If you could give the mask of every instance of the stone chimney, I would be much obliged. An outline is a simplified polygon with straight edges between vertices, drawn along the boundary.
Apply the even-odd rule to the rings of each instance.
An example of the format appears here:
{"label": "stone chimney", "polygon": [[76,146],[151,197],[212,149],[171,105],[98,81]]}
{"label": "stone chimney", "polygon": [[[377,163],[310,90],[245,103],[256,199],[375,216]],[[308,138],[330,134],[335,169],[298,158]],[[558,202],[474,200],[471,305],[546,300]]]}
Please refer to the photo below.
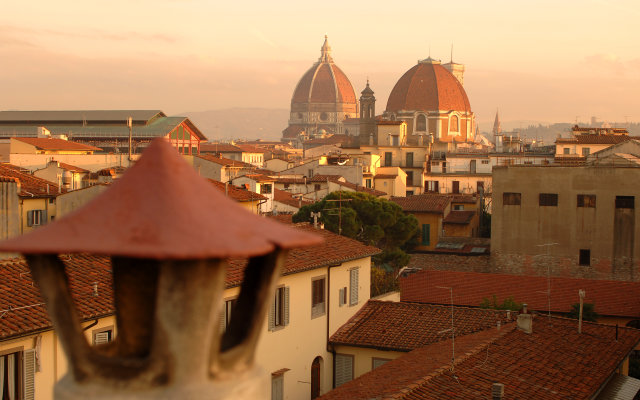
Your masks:
{"label": "stone chimney", "polygon": [[[27,259],[33,278],[37,284],[68,361],[68,372],[55,386],[53,398],[69,400],[91,399],[150,400],[196,399],[227,400],[269,399],[268,376],[254,365],[254,357],[268,307],[288,249],[320,243],[320,237],[250,214],[197,174],[165,139],[155,139],[137,163],[106,191],[79,210],[28,234],[0,243],[0,251],[21,252]],[[93,346],[87,341],[69,290],[65,265],[57,254],[86,253],[111,256],[114,298],[118,334],[113,341],[103,345]],[[227,262],[230,257],[248,258],[240,293],[227,329],[222,331],[219,323]]]}

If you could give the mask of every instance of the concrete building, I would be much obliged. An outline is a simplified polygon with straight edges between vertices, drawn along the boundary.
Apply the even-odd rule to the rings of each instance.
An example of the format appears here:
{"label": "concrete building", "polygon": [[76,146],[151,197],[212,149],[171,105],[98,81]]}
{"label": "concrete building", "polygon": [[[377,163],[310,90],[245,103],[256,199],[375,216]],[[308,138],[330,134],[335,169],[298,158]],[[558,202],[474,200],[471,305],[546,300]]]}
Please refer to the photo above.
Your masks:
{"label": "concrete building", "polygon": [[635,208],[636,200],[640,195],[640,188],[632,182],[640,180],[640,169],[638,164],[624,166],[594,165],[580,167],[540,166],[520,166],[494,167],[493,174],[492,251],[493,257],[509,259],[514,263],[521,263],[531,270],[546,274],[549,265],[551,274],[598,279],[629,280],[634,281],[640,279],[638,256],[640,251],[640,225]]}

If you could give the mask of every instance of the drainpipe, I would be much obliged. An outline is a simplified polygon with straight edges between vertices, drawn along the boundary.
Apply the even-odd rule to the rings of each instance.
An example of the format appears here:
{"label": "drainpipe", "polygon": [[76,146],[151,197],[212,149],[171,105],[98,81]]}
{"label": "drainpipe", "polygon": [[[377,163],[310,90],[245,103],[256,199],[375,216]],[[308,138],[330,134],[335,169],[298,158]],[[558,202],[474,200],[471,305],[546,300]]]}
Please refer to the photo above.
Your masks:
{"label": "drainpipe", "polygon": [[332,362],[333,366],[332,371],[332,389],[335,388],[336,380],[336,352],[332,345],[331,346],[329,342],[330,334],[330,314],[331,280],[331,268],[338,266],[341,264],[336,264],[334,265],[329,265],[327,269],[327,297],[326,301],[327,305],[326,320],[326,350],[332,354]]}

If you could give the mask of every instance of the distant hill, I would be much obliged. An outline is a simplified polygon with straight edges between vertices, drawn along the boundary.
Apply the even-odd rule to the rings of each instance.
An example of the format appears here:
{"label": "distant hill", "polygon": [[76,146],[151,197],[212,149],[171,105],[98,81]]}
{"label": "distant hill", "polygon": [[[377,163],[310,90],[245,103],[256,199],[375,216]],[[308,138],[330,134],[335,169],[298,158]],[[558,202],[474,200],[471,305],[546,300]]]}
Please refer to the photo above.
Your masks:
{"label": "distant hill", "polygon": [[232,108],[228,109],[214,110],[196,112],[185,112],[177,115],[188,117],[210,140],[253,139],[278,140],[282,137],[282,131],[287,127],[289,115],[289,110],[285,109],[250,108]]}

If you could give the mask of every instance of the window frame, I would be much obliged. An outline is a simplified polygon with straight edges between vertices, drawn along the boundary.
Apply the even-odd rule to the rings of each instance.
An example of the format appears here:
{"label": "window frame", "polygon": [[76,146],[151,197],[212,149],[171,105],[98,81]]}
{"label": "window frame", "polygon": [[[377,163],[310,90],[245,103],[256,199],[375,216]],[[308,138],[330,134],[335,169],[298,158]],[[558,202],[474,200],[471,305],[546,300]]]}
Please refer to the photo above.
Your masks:
{"label": "window frame", "polygon": [[521,206],[521,200],[522,196],[521,193],[515,192],[503,192],[503,206],[507,205],[520,206]]}
{"label": "window frame", "polygon": [[579,249],[579,257],[578,264],[581,266],[591,266],[591,256],[590,249]]}
{"label": "window frame", "polygon": [[108,332],[109,332],[109,338],[107,342],[106,343],[112,342],[115,338],[115,334],[114,325],[110,325],[100,328],[99,328],[92,330],[92,345],[95,346],[96,344],[96,336],[101,333]]}
{"label": "window frame", "polygon": [[[312,319],[326,315],[326,306],[327,302],[326,293],[327,290],[326,275],[311,278],[311,319]],[[319,285],[318,282],[323,282]],[[320,290],[319,294],[316,292]],[[317,287],[321,285],[321,288]]]}
{"label": "window frame", "polygon": [[544,207],[556,207],[558,206],[559,196],[557,193],[539,193],[539,206]]}
{"label": "window frame", "polygon": [[[392,361],[392,359],[377,357],[372,357],[371,362],[371,370],[373,370],[381,366],[390,361]],[[375,366],[376,362],[377,361],[383,361],[383,363],[378,365],[377,367]]]}
{"label": "window frame", "polygon": [[576,203],[578,208],[596,208],[597,202],[597,198],[595,194],[577,194],[576,199]]}

